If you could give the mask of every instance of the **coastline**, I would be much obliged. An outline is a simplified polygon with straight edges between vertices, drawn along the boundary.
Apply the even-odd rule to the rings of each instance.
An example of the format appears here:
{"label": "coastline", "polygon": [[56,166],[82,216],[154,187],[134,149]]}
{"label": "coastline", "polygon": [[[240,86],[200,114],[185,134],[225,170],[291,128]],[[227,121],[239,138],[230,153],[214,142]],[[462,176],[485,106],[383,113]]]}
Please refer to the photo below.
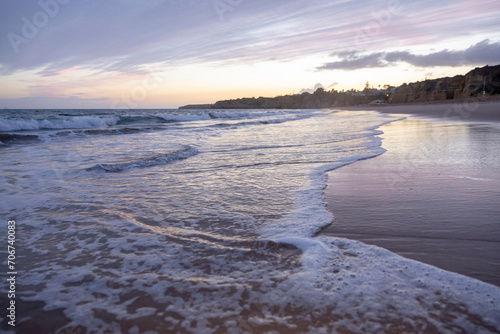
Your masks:
{"label": "coastline", "polygon": [[[374,158],[357,162],[329,172],[324,198],[328,209],[334,216],[333,223],[318,234],[343,237],[382,247],[405,257],[500,286],[500,211],[497,207],[500,200],[500,177],[497,172],[500,161],[497,154],[500,141],[500,101],[485,101],[466,105],[444,103],[401,105],[370,108],[385,113],[408,117],[381,127],[382,147],[388,151]],[[469,108],[469,117],[445,117],[451,105],[451,111]]]}
{"label": "coastline", "polygon": [[342,110],[365,110],[368,108],[382,113],[393,114],[411,114],[417,116],[423,116],[428,118],[439,119],[446,121],[461,121],[465,122],[474,121],[500,121],[500,95],[475,98],[442,100],[431,102],[396,104],[366,105],[342,108]]}

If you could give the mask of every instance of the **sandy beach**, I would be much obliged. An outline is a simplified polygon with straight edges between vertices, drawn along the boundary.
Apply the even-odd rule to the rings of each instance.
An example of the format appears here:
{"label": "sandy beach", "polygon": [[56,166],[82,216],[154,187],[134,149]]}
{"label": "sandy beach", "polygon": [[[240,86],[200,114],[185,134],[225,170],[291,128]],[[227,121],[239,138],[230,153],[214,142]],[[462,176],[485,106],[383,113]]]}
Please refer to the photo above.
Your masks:
{"label": "sandy beach", "polygon": [[403,256],[500,286],[500,195],[499,153],[500,143],[500,102],[476,100],[441,103],[384,106],[371,109],[407,118],[381,127],[383,141],[382,145],[387,151],[380,156],[352,164],[330,172],[325,197],[329,209],[335,217],[333,224],[322,230],[323,234],[358,240],[368,244],[380,246]]}
{"label": "sandy beach", "polygon": [[500,96],[493,96],[465,99],[457,99],[438,101],[423,103],[393,104],[370,106],[368,107],[383,113],[396,114],[410,114],[448,121],[459,121],[463,122],[476,121],[500,121]]}
{"label": "sandy beach", "polygon": [[[15,254],[2,251],[19,278],[10,275],[1,287],[5,292],[15,289],[16,333],[235,333],[239,332],[258,333],[499,333],[500,290],[498,286],[498,204],[499,123],[445,121],[408,115],[406,120],[371,111],[279,110],[128,110],[72,110],[57,111],[12,110],[2,118],[2,126],[21,130],[3,131],[16,139],[0,148],[2,192],[0,210],[15,223]],[[336,222],[320,236],[316,232],[333,221],[324,203],[327,171],[331,171],[327,197]],[[12,332],[6,316],[0,323],[0,333]],[[424,262],[490,282],[494,285],[428,265]],[[0,297],[0,303],[9,302],[7,293]]]}

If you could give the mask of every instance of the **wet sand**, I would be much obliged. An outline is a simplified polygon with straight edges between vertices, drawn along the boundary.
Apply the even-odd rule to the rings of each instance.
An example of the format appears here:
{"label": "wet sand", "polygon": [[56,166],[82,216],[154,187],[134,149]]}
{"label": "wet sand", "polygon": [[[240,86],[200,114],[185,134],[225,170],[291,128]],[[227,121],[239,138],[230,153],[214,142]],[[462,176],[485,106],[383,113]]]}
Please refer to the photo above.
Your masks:
{"label": "wet sand", "polygon": [[374,106],[368,106],[368,108],[376,110],[383,113],[398,114],[412,114],[436,119],[440,119],[444,121],[458,121],[462,122],[477,121],[500,121],[500,96],[489,96],[491,97],[479,98],[461,99],[440,101],[421,103],[395,104],[390,104]]}
{"label": "wet sand", "polygon": [[382,146],[388,151],[380,156],[352,164],[330,172],[325,197],[328,208],[334,215],[334,223],[323,230],[321,234],[343,237],[382,247],[406,257],[500,286],[500,161],[500,125],[498,118],[500,111],[500,102],[475,103],[474,111],[466,118],[454,118],[444,117],[451,104],[393,106],[373,108],[380,111],[394,113],[414,113],[421,111],[418,115],[400,115],[408,118],[381,127],[383,141]]}

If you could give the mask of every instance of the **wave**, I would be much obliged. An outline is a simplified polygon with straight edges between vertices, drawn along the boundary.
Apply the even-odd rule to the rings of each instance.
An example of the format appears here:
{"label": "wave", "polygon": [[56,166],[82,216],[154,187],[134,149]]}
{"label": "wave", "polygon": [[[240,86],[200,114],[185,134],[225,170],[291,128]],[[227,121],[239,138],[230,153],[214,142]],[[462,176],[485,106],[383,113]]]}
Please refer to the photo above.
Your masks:
{"label": "wave", "polygon": [[39,141],[39,137],[35,135],[27,135],[7,134],[0,134],[0,145],[2,145],[14,143],[23,143],[28,142]]}
{"label": "wave", "polygon": [[198,116],[196,115],[186,115],[172,116],[156,115],[151,116],[119,116],[119,120],[117,125],[121,125],[144,124],[168,123],[193,120],[197,120],[197,119],[189,116]]}
{"label": "wave", "polygon": [[147,157],[129,162],[112,164],[97,164],[92,167],[88,168],[87,167],[87,171],[99,170],[103,170],[107,172],[120,172],[131,169],[140,168],[152,167],[161,165],[165,165],[176,161],[188,159],[188,158],[198,154],[199,152],[195,148],[188,146],[184,147],[184,148],[171,152],[150,157]]}
{"label": "wave", "polygon": [[[136,114],[119,115],[111,114],[73,115],[70,113],[61,113],[56,116],[38,117],[29,116],[14,118],[0,118],[0,132],[15,131],[19,131],[77,129],[103,129],[115,126],[124,126],[128,127],[140,124],[140,126],[167,123],[201,121],[219,119],[223,120],[244,119],[254,119],[263,117],[266,119],[271,116],[281,115],[283,112],[267,111],[258,112],[240,111],[234,111],[230,112],[213,110],[215,111],[202,111],[199,113],[186,113],[174,112],[161,114],[149,115],[140,113]],[[269,120],[265,120],[261,122],[266,122]]]}
{"label": "wave", "polygon": [[177,115],[158,115],[157,117],[167,122],[175,122],[196,121],[207,120],[211,119],[210,115],[208,113],[206,114],[197,114]]}
{"label": "wave", "polygon": [[133,134],[148,131],[152,129],[153,128],[131,128],[125,127],[127,128],[109,129],[92,129],[84,130],[72,131],[75,133],[82,133],[86,135],[112,135],[129,134]]}
{"label": "wave", "polygon": [[82,116],[80,117],[74,117],[70,119],[0,119],[0,131],[12,131],[52,129],[75,129],[98,128],[102,128],[112,126],[117,124],[119,120],[119,116],[104,117]]}
{"label": "wave", "polygon": [[287,119],[283,118],[284,119],[259,120],[253,121],[246,121],[235,123],[218,123],[210,126],[213,127],[223,127],[221,128],[228,127],[233,127],[235,128],[241,126],[257,125],[261,125],[278,124],[287,122],[296,119],[292,118]]}
{"label": "wave", "polygon": [[198,114],[171,115],[157,115],[157,117],[162,119],[167,122],[179,122],[196,121],[200,121],[214,119],[232,119],[249,118],[253,118],[260,117],[264,115],[269,117],[269,113],[261,113],[239,112],[217,112],[213,111],[215,112],[210,112]]}
{"label": "wave", "polygon": [[[249,117],[252,115],[248,112],[238,112],[234,113],[222,112],[212,112],[208,115],[212,118],[240,118]],[[255,116],[261,116],[259,115],[261,114],[257,115]]]}

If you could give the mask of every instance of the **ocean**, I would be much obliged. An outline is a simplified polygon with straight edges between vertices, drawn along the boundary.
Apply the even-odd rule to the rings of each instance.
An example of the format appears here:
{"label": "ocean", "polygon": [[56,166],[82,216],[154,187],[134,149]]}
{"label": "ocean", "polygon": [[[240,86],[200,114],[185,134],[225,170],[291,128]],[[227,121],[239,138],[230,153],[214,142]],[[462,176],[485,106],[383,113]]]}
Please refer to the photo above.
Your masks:
{"label": "ocean", "polygon": [[[433,267],[354,240],[316,235],[335,220],[322,199],[328,171],[382,154],[380,126],[399,119],[372,111],[302,110],[147,110],[0,110],[0,213],[3,220],[1,256],[7,276],[7,222],[15,220],[15,302],[23,307],[16,310],[16,332],[99,333],[321,333],[500,333],[500,288],[480,281]],[[2,314],[0,329],[13,330],[9,318]],[[2,309],[13,299],[1,293]],[[9,291],[9,282],[3,278],[0,291]]]}

